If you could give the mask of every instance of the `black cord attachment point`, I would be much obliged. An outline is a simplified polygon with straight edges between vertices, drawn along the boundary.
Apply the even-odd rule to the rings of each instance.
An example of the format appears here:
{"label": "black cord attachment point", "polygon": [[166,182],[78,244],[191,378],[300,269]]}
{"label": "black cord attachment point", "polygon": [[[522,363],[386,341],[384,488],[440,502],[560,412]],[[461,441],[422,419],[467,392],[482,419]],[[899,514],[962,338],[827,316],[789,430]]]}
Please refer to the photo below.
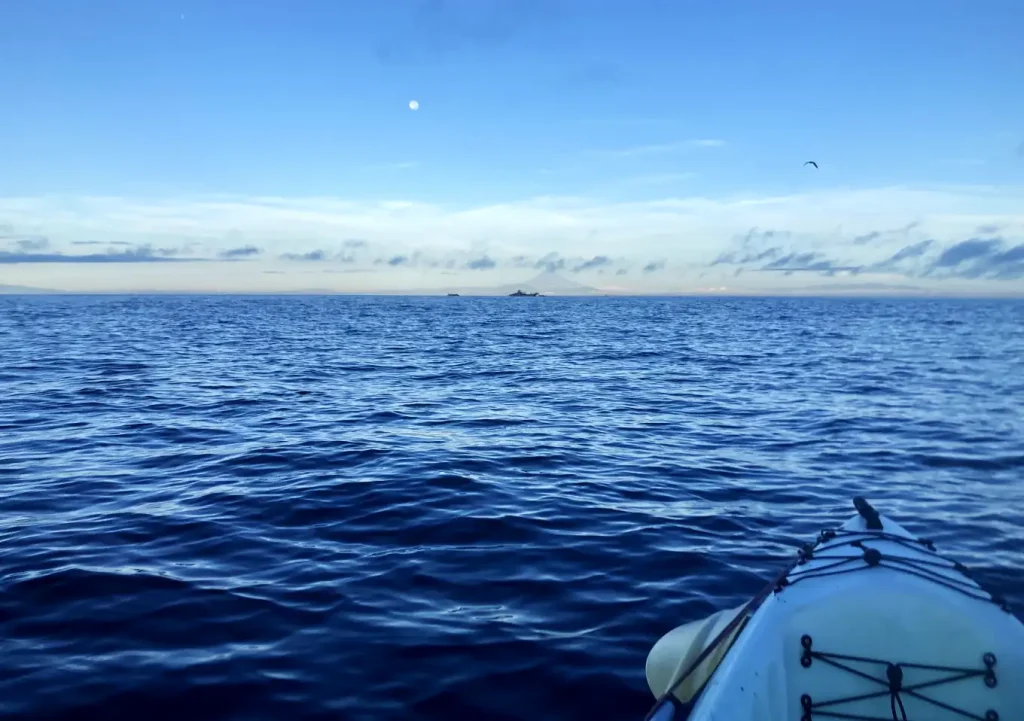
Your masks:
{"label": "black cord attachment point", "polygon": [[[891,710],[894,721],[907,721],[907,715],[900,694],[902,689],[903,675],[903,671],[899,664],[888,663],[886,670],[886,674],[889,687]],[[899,717],[897,714],[897,706],[899,710]]]}
{"label": "black cord attachment point", "polygon": [[863,558],[866,564],[870,567],[874,567],[879,565],[883,558],[882,554],[879,550],[872,548],[865,548],[863,552]]}
{"label": "black cord attachment point", "polygon": [[983,655],[983,659],[986,669],[984,676],[984,683],[989,688],[995,688],[998,682],[994,670],[996,663],[996,656],[990,652]]}

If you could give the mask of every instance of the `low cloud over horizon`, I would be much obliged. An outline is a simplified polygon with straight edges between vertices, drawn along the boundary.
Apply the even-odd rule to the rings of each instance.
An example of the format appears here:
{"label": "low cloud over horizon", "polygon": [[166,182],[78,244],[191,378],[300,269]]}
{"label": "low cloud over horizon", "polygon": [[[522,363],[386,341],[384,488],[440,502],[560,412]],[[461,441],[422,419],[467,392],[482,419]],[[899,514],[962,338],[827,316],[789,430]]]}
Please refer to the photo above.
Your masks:
{"label": "low cloud over horizon", "polygon": [[[1024,294],[1024,191],[1018,187],[954,186],[823,191],[779,196],[688,197],[616,202],[576,197],[550,197],[458,208],[416,201],[361,202],[320,198],[223,197],[146,200],[127,198],[0,198],[0,284],[72,290],[295,290],[307,266],[332,271],[332,289],[365,292],[418,288],[505,286],[539,273],[557,273],[581,285],[616,292],[685,292],[709,286],[740,292],[806,288],[810,277],[827,287],[835,278],[857,276],[860,285]],[[133,267],[132,271],[113,271],[119,264]]]}

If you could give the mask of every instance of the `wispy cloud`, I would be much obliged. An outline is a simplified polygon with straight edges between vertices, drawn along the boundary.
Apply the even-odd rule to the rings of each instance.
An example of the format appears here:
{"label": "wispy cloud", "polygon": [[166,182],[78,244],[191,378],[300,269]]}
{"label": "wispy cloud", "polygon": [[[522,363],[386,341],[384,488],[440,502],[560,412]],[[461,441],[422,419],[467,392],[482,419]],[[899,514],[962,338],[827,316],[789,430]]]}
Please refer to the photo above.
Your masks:
{"label": "wispy cloud", "polygon": [[877,260],[878,249],[891,248],[893,241],[903,240],[922,223],[916,220],[893,229],[873,230],[859,233],[849,240],[835,234],[825,249],[813,247],[822,245],[822,237],[815,234],[797,233],[786,230],[761,230],[755,227],[733,241],[733,249],[720,253],[708,266],[735,266],[735,275],[747,270],[781,273],[785,275],[802,272],[819,273],[824,275],[897,272],[911,275],[919,264],[906,262],[921,258],[936,242],[931,239],[905,245],[881,260]]}
{"label": "wispy cloud", "polygon": [[934,275],[972,279],[984,278],[999,280],[1014,280],[1024,278],[1024,244],[1009,246],[1003,238],[970,238],[948,247],[940,254],[926,271],[926,275]]}
{"label": "wispy cloud", "polygon": [[419,268],[451,271],[457,269],[473,271],[503,269],[580,273],[611,268],[620,262],[606,255],[585,257],[561,255],[557,252],[549,252],[538,256],[518,255],[499,257],[489,254],[475,254],[459,251],[438,255],[420,251],[407,255],[398,255],[387,258],[377,258],[373,264],[377,266],[388,266],[394,268]]}
{"label": "wispy cloud", "polygon": [[778,247],[772,247],[756,253],[743,256],[732,255],[720,256],[711,265],[719,265],[726,264],[735,266],[735,276],[746,270],[775,273],[780,273],[787,276],[797,273],[818,273],[829,277],[838,273],[859,274],[865,270],[863,265],[836,260],[819,251],[793,251]]}
{"label": "wispy cloud", "polygon": [[550,252],[535,261],[528,261],[533,268],[549,272],[557,272],[566,268],[568,261],[556,252]]}
{"label": "wispy cloud", "polygon": [[[823,252],[815,250],[796,250],[782,246],[776,246],[752,250],[748,249],[721,254],[710,265],[733,265],[738,273],[744,270],[773,271],[788,275],[797,272],[813,272],[828,276],[843,272],[851,274],[899,274],[911,278],[990,280],[1019,280],[1024,278],[1024,243],[1013,244],[1001,237],[972,237],[945,245],[931,238],[905,245],[883,259],[859,263],[836,259]],[[870,233],[865,235],[875,236],[883,233]]]}
{"label": "wispy cloud", "polygon": [[[463,208],[410,201],[355,202],[328,198],[222,197],[143,200],[124,198],[0,198],[0,216],[37,227],[55,243],[70,235],[103,235],[109,243],[139,238],[146,242],[175,239],[220,251],[249,244],[224,239],[234,230],[273,253],[291,252],[297,235],[324,249],[345,237],[404,255],[434,247],[466,248],[484,238],[494,247],[517,247],[534,252],[550,250],[552,238],[557,238],[561,254],[614,254],[627,245],[632,253],[663,249],[668,242],[681,251],[717,254],[732,236],[751,234],[751,241],[766,242],[771,232],[756,228],[786,227],[785,233],[824,237],[840,224],[850,236],[865,235],[882,228],[902,228],[920,219],[920,231],[941,241],[962,238],[982,225],[1024,227],[1024,188],[963,187],[916,189],[898,187],[773,196],[748,195],[717,198],[694,196],[613,203],[584,197],[544,197]],[[48,220],[68,216],[73,211],[74,222]]]}
{"label": "wispy cloud", "polygon": [[[723,253],[716,257],[710,264],[711,266],[722,265],[733,265],[742,266],[770,261],[776,259],[786,251],[780,246],[774,246],[760,250],[743,250]],[[775,231],[767,231],[769,237],[773,236]]]}
{"label": "wispy cloud", "polygon": [[[821,251],[796,247],[800,241],[791,232],[774,230],[760,231],[753,229],[740,239],[740,249],[719,254],[708,266],[734,266],[736,276],[746,270],[780,273],[788,276],[797,273],[818,273],[828,276],[843,272],[857,275],[865,270],[864,264],[838,260]],[[854,239],[854,244],[862,244],[880,236],[881,232],[871,232]],[[764,241],[787,242],[788,245],[777,244],[764,247]]]}
{"label": "wispy cloud", "polygon": [[1001,240],[995,238],[989,239],[972,238],[958,243],[944,250],[934,264],[934,268],[958,268],[974,262],[981,258],[990,257],[999,249],[1002,244]]}
{"label": "wispy cloud", "polygon": [[0,264],[42,264],[65,263],[90,263],[94,264],[109,263],[140,263],[197,260],[193,258],[181,258],[173,257],[176,251],[172,249],[155,249],[149,246],[142,246],[125,251],[87,254],[43,253],[33,253],[0,251]]}
{"label": "wispy cloud", "polygon": [[8,224],[0,225],[0,241],[4,242],[8,249],[12,248],[22,252],[35,252],[47,249],[50,245],[50,239],[43,235],[32,234],[28,235],[16,233],[14,227]]}
{"label": "wispy cloud", "polygon": [[856,245],[861,245],[869,243],[883,236],[883,231],[872,231],[855,237],[852,242]]}
{"label": "wispy cloud", "polygon": [[600,255],[576,264],[572,266],[571,270],[574,274],[590,270],[602,268],[612,265],[613,261],[608,256]]}
{"label": "wispy cloud", "polygon": [[776,271],[788,274],[796,272],[817,272],[829,275],[839,272],[860,273],[863,266],[846,264],[832,260],[820,253],[811,251],[812,252],[794,252],[775,258],[757,269],[761,271]]}
{"label": "wispy cloud", "polygon": [[516,255],[498,263],[503,266],[556,273],[560,272],[583,273],[596,270],[602,272],[623,262],[607,255],[585,256],[564,256],[554,250],[538,256]]}
{"label": "wispy cloud", "polygon": [[488,270],[493,269],[498,265],[497,261],[485,255],[471,260],[466,263],[464,267],[470,270]]}
{"label": "wispy cloud", "polygon": [[49,238],[43,236],[34,236],[18,239],[15,243],[16,247],[20,250],[27,252],[44,250],[48,248],[50,244]]}
{"label": "wispy cloud", "polygon": [[92,240],[88,241],[72,241],[69,245],[78,246],[106,246],[108,247],[113,246],[115,247],[134,246],[134,243],[123,241],[99,241]]}
{"label": "wispy cloud", "polygon": [[283,260],[306,261],[314,262],[327,260],[329,256],[326,251],[318,249],[304,253],[285,253],[280,256]]}
{"label": "wispy cloud", "polygon": [[648,274],[656,272],[665,269],[666,265],[665,261],[653,261],[648,263],[643,267],[642,272]]}
{"label": "wispy cloud", "polygon": [[321,248],[314,249],[304,252],[289,252],[283,253],[278,256],[281,260],[304,262],[329,262],[352,263],[357,262],[358,258],[353,250],[363,247],[362,245],[352,246],[345,242],[339,250],[332,250]]}
{"label": "wispy cloud", "polygon": [[883,239],[890,239],[900,236],[905,236],[920,225],[920,221],[916,220],[898,228],[887,230],[875,230],[854,237],[852,241],[853,245],[865,245]]}
{"label": "wispy cloud", "polygon": [[906,274],[913,274],[913,270],[907,268],[906,261],[922,258],[935,244],[935,240],[927,239],[922,241],[903,247],[888,258],[870,266],[868,270],[875,272],[902,272]]}
{"label": "wispy cloud", "polygon": [[252,245],[248,245],[240,247],[232,248],[221,251],[218,255],[221,259],[232,260],[236,260],[252,258],[258,256],[262,253],[262,249]]}

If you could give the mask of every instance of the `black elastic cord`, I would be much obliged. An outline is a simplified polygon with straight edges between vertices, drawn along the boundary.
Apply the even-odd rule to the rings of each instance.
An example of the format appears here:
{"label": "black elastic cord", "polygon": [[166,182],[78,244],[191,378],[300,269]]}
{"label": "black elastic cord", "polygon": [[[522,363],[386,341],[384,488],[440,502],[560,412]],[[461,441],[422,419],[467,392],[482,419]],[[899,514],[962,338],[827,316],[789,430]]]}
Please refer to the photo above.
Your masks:
{"label": "black elastic cord", "polygon": [[[890,663],[887,667],[886,672],[889,685],[890,702],[892,713],[893,721],[908,721],[906,712],[899,694],[902,689],[903,672],[899,665]],[[898,704],[902,720],[897,714],[897,706]]]}
{"label": "black elastic cord", "polygon": [[[835,550],[842,546],[852,546],[863,550],[859,555],[815,555],[805,551],[800,558],[797,570],[788,575],[782,587],[792,586],[800,581],[843,574],[878,566],[917,577],[931,582],[975,599],[994,603],[1002,608],[1007,609],[1004,600],[987,591],[969,576],[963,566],[936,555],[939,560],[884,555],[876,549],[864,545],[863,538],[831,543],[825,550]],[[830,563],[809,569],[801,568],[808,560],[829,561]],[[964,578],[960,579],[938,573],[935,568],[959,572]],[[852,565],[861,560],[865,565]]]}
{"label": "black elastic cord", "polygon": [[[883,690],[823,701],[813,702],[807,693],[801,699],[804,711],[803,721],[811,721],[813,715],[869,721],[888,721],[874,717],[823,710],[827,707],[856,702],[889,695],[893,721],[908,721],[901,694],[911,696],[919,700],[975,721],[998,721],[998,713],[990,709],[980,716],[931,698],[919,692],[923,689],[946,685],[971,678],[984,677],[986,686],[993,688],[997,682],[994,671],[996,661],[994,655],[986,653],[983,658],[985,669],[977,669],[910,663],[893,663],[880,659],[812,650],[812,638],[805,634],[801,639],[801,666],[808,669],[816,659],[833,667],[882,686]],[[905,686],[903,672],[904,668],[934,671],[950,674],[944,677]],[[845,661],[882,665],[886,667],[886,680],[879,679],[865,672],[840,662]]]}

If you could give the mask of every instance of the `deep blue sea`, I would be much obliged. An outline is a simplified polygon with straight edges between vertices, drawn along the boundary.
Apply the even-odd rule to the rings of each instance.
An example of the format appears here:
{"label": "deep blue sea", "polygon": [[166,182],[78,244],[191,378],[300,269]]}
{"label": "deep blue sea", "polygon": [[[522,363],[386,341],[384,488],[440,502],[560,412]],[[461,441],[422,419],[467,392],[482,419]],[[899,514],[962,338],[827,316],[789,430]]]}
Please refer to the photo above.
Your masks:
{"label": "deep blue sea", "polygon": [[1024,302],[967,300],[287,297],[23,297],[0,297],[0,714],[6,719],[255,719],[640,721],[652,701],[644,676],[645,656],[659,636],[680,624],[749,598],[813,533],[849,518],[856,493],[968,566],[1019,609],[1024,597]]}

